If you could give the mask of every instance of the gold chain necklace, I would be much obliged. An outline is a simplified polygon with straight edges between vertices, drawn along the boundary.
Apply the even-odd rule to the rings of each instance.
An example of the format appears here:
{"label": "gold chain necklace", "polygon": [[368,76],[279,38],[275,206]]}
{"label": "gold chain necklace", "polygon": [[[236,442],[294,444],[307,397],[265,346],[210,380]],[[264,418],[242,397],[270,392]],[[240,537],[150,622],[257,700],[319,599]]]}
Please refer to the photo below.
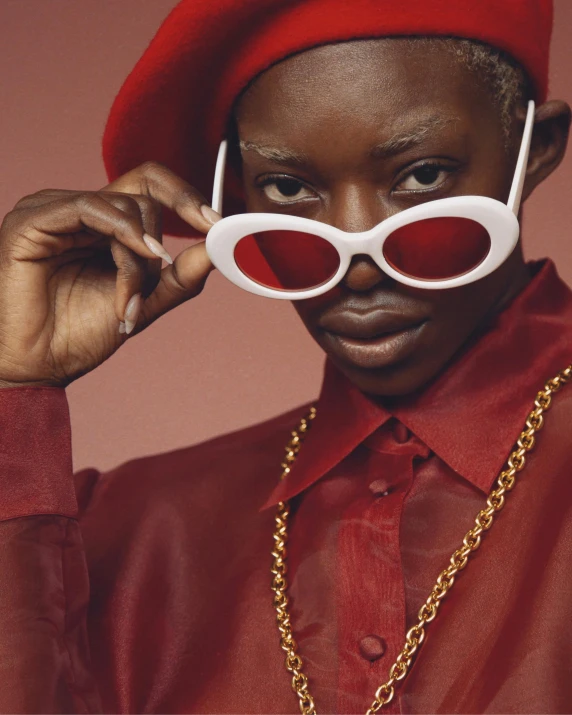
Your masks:
{"label": "gold chain necklace", "polygon": [[[543,413],[550,407],[552,395],[568,382],[572,374],[572,364],[546,382],[543,390],[538,392],[533,407],[526,420],[525,427],[487,499],[486,507],[479,512],[475,520],[476,525],[467,532],[460,547],[452,554],[449,565],[440,573],[430,594],[418,613],[418,622],[407,632],[404,646],[390,670],[389,679],[378,688],[366,715],[374,715],[393,699],[397,682],[403,680],[409,672],[414,655],[424,641],[426,624],[434,620],[441,602],[453,584],[456,576],[467,564],[472,553],[478,549],[481,543],[481,537],[492,525],[497,513],[503,508],[506,494],[515,486],[517,473],[525,466],[526,454],[535,445],[535,433],[542,428],[544,421]],[[285,664],[287,669],[292,675],[292,687],[298,698],[302,715],[315,715],[315,704],[308,688],[308,677],[302,672],[303,661],[296,651],[297,645],[293,637],[288,605],[286,571],[286,549],[289,502],[279,502],[275,522],[272,574],[272,588],[280,635],[280,645],[287,654]],[[316,412],[313,406],[308,415],[301,419],[286,447],[286,457],[281,466],[283,470],[281,479],[285,478],[289,473]]]}

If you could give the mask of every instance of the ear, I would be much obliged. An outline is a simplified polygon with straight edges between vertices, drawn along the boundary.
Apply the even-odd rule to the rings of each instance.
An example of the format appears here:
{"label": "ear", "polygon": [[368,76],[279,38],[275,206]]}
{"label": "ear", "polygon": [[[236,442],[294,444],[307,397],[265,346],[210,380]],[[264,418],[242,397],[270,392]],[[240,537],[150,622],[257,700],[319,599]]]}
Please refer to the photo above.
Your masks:
{"label": "ear", "polygon": [[535,122],[523,195],[523,201],[532,193],[534,189],[556,169],[564,157],[567,145],[572,115],[571,107],[565,102],[560,100],[551,100],[537,107],[535,114]]}

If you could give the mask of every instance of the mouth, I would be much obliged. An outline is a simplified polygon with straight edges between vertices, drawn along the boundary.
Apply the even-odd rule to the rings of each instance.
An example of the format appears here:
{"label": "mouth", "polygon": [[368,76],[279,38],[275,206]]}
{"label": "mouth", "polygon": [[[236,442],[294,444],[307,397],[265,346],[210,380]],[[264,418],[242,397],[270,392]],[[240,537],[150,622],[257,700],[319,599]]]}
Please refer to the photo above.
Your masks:
{"label": "mouth", "polygon": [[332,353],[345,362],[364,369],[372,369],[386,367],[405,359],[415,351],[422,341],[430,320],[425,317],[412,316],[406,319],[403,315],[388,314],[384,312],[364,315],[345,313],[320,321],[320,326],[323,330],[321,342],[328,353]]}

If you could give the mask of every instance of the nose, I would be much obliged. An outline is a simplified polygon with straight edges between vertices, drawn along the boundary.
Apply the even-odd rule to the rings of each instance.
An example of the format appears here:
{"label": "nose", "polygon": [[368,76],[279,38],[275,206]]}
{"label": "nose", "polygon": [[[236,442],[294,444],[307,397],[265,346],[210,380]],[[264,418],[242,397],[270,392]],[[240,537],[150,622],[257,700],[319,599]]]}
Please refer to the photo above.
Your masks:
{"label": "nose", "polygon": [[[327,222],[344,231],[350,233],[364,232],[372,228],[385,219],[389,214],[384,210],[371,186],[348,185],[337,192],[332,201],[330,215]],[[369,256],[362,254],[354,255],[349,267],[341,283],[353,291],[366,292],[389,278]]]}
{"label": "nose", "polygon": [[366,292],[378,285],[390,279],[377,265],[369,256],[363,255],[357,255],[352,258],[350,266],[347,271],[341,282],[345,286],[352,291],[361,292]]}

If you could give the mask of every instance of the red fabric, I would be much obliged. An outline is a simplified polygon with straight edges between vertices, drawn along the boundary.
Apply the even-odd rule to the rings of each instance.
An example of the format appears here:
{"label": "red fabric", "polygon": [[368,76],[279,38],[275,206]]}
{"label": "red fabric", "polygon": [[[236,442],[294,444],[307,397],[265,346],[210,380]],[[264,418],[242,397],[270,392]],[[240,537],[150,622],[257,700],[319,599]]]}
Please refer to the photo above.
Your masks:
{"label": "red fabric", "polygon": [[[484,41],[508,52],[525,67],[534,84],[538,102],[543,101],[547,95],[549,51],[553,15],[552,0],[408,0],[269,0],[183,0],[171,12],[117,95],[110,113],[103,140],[103,156],[109,178],[113,179],[147,160],[154,160],[166,165],[210,198],[216,155],[232,103],[249,81],[272,64],[286,56],[317,45],[357,38],[406,35],[451,35]],[[172,213],[166,216],[165,232],[175,235],[191,235],[192,229]],[[239,198],[240,188],[235,184],[231,189],[235,197],[228,208],[231,213],[242,210]]]}
{"label": "red fabric", "polygon": [[[293,629],[320,713],[364,713],[436,578],[469,527],[518,435],[538,389],[572,357],[572,291],[559,279],[551,262],[535,265],[536,275],[526,289],[416,398],[376,401],[362,394],[328,363],[315,421],[288,480],[276,487],[285,442],[306,406],[259,425],[188,448],[134,460],[104,474],[93,468],[71,475],[68,412],[63,390],[0,389],[0,428],[9,450],[0,453],[0,482],[3,498],[12,488],[12,473],[26,475],[28,494],[3,511],[0,527],[0,712],[116,713],[298,713],[298,706],[284,666],[272,604],[269,573],[275,499],[290,495],[292,507],[288,561]],[[572,384],[556,395],[525,470],[482,546],[446,598],[413,667],[387,713],[569,713],[572,700],[572,493],[570,488]],[[75,484],[80,518],[63,512],[59,500],[45,501],[45,474],[58,495]]]}
{"label": "red fabric", "polygon": [[[77,506],[73,485],[69,480],[72,464],[70,449],[71,435],[67,402],[63,390],[56,393],[50,388],[30,387],[29,388],[3,389],[1,395],[0,462],[2,466],[2,496],[0,500],[0,520],[33,513],[58,513],[64,516],[77,517]],[[30,414],[22,421],[22,412],[30,409]],[[34,505],[35,512],[30,511],[30,505]]]}

